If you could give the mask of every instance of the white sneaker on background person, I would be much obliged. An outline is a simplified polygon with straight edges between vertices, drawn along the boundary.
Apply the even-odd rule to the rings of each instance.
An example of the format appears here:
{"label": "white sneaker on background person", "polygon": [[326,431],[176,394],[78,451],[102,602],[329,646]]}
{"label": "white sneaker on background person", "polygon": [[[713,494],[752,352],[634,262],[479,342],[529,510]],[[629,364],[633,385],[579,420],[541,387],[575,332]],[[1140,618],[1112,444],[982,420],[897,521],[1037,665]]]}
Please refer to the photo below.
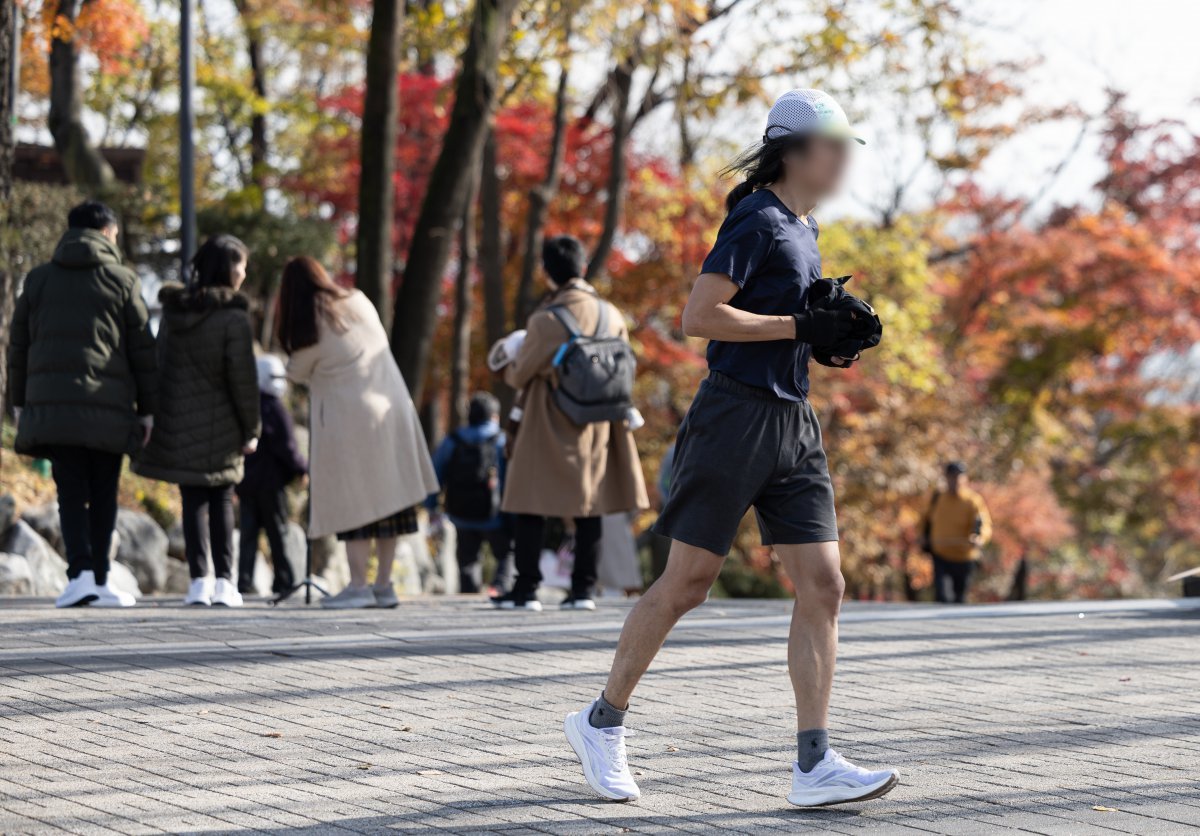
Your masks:
{"label": "white sneaker on background person", "polygon": [[64,608],[87,605],[98,599],[98,594],[93,571],[83,571],[75,578],[69,581],[65,589],[56,600],[55,604],[56,608]]}
{"label": "white sneaker on background person", "polygon": [[623,727],[595,728],[587,721],[592,709],[590,705],[583,710],[569,714],[564,723],[564,731],[571,746],[582,764],[586,781],[602,797],[615,801],[630,801],[640,798],[640,791],[629,769],[626,757],[625,738],[629,732]]}
{"label": "white sneaker on background person", "polygon": [[136,599],[129,593],[106,584],[97,586],[97,599],[90,605],[96,607],[117,608],[132,607],[136,605]]}
{"label": "white sneaker on background person", "polygon": [[375,601],[376,608],[387,608],[389,609],[398,607],[400,602],[395,590],[394,585],[390,583],[381,584],[374,584],[371,588]]}
{"label": "white sneaker on background person", "polygon": [[239,607],[243,606],[243,599],[234,582],[223,578],[217,578],[210,601],[212,606]]}
{"label": "white sneaker on background person", "polygon": [[188,605],[206,606],[210,606],[212,602],[213,586],[213,582],[211,578],[205,577],[200,578],[194,578],[191,582],[187,595],[185,596],[184,603]]}
{"label": "white sneaker on background person", "polygon": [[894,770],[871,771],[854,765],[830,748],[809,773],[802,772],[797,763],[793,762],[793,779],[792,790],[788,797],[790,803],[797,806],[810,807],[869,800],[890,792],[899,782],[899,773]]}
{"label": "white sneaker on background person", "polygon": [[596,610],[596,604],[593,598],[582,598],[568,597],[559,604],[561,610],[573,610],[592,611]]}
{"label": "white sneaker on background person", "polygon": [[377,606],[375,594],[370,586],[365,585],[360,587],[348,586],[335,595],[321,599],[321,606],[330,609],[347,609],[370,608]]}

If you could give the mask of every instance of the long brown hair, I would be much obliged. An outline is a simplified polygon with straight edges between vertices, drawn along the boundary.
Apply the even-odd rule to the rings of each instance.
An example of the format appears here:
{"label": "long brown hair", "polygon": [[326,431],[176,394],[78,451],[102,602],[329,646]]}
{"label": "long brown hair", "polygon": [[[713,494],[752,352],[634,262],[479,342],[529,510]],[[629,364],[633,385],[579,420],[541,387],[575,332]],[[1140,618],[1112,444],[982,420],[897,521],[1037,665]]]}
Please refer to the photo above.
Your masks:
{"label": "long brown hair", "polygon": [[347,323],[345,314],[335,304],[349,295],[347,290],[337,285],[319,263],[311,257],[303,256],[290,259],[283,269],[279,300],[278,335],[281,346],[289,354],[318,343],[318,319],[339,331],[345,331]]}

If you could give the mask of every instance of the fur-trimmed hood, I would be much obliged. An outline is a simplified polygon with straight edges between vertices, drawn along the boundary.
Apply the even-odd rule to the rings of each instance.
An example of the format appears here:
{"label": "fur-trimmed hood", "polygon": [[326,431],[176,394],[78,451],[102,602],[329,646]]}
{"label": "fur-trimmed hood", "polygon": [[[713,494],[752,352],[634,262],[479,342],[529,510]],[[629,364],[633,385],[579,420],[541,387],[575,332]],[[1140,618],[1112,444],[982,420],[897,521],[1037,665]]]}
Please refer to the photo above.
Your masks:
{"label": "fur-trimmed hood", "polygon": [[250,305],[247,297],[231,288],[212,286],[192,289],[178,282],[165,282],[159,293],[159,300],[166,311],[186,311],[197,312],[225,308],[239,308],[248,312]]}

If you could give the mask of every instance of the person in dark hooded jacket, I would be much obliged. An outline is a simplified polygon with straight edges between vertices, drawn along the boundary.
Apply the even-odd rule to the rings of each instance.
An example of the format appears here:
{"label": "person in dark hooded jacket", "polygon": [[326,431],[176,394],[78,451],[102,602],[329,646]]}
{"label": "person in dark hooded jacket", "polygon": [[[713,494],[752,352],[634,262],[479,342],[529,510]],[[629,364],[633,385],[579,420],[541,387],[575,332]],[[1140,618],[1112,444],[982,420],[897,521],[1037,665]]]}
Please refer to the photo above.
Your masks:
{"label": "person in dark hooded jacket", "polygon": [[50,459],[57,488],[62,534],[68,561],[68,584],[56,605],[132,606],[134,598],[107,585],[110,549],[117,512],[117,493],[123,455],[138,450],[150,437],[155,406],[155,345],[137,273],[125,266],[117,242],[119,226],[115,213],[102,203],[90,201],[73,208],[68,217],[69,228],[56,247],[52,261],[29,272],[14,311],[8,360],[11,400],[17,420],[16,452]]}
{"label": "person in dark hooded jacket", "polygon": [[[240,606],[242,601],[234,580],[233,487],[242,480],[244,455],[255,451],[260,430],[259,396],[248,300],[238,292],[246,274],[248,252],[243,243],[229,234],[207,239],[193,259],[190,285],[166,284],[160,293],[164,313],[159,332],[159,388],[161,403],[153,438],[133,468],[138,474],[180,485],[185,548],[192,580],[186,600],[188,604]],[[216,581],[209,576],[210,557]]]}

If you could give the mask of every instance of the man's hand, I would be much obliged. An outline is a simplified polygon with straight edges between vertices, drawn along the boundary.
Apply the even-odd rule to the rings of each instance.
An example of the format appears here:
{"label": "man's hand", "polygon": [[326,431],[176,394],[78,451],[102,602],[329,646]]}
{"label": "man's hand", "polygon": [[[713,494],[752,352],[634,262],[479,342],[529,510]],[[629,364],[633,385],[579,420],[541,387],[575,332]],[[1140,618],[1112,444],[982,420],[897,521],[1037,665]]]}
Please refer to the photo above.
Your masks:
{"label": "man's hand", "polygon": [[142,447],[146,447],[150,442],[154,425],[154,419],[152,415],[147,415],[139,417],[139,424],[141,429],[142,441],[141,439]]}
{"label": "man's hand", "polygon": [[243,447],[241,452],[245,455],[253,454],[257,450],[258,444],[258,438],[252,438]]}

